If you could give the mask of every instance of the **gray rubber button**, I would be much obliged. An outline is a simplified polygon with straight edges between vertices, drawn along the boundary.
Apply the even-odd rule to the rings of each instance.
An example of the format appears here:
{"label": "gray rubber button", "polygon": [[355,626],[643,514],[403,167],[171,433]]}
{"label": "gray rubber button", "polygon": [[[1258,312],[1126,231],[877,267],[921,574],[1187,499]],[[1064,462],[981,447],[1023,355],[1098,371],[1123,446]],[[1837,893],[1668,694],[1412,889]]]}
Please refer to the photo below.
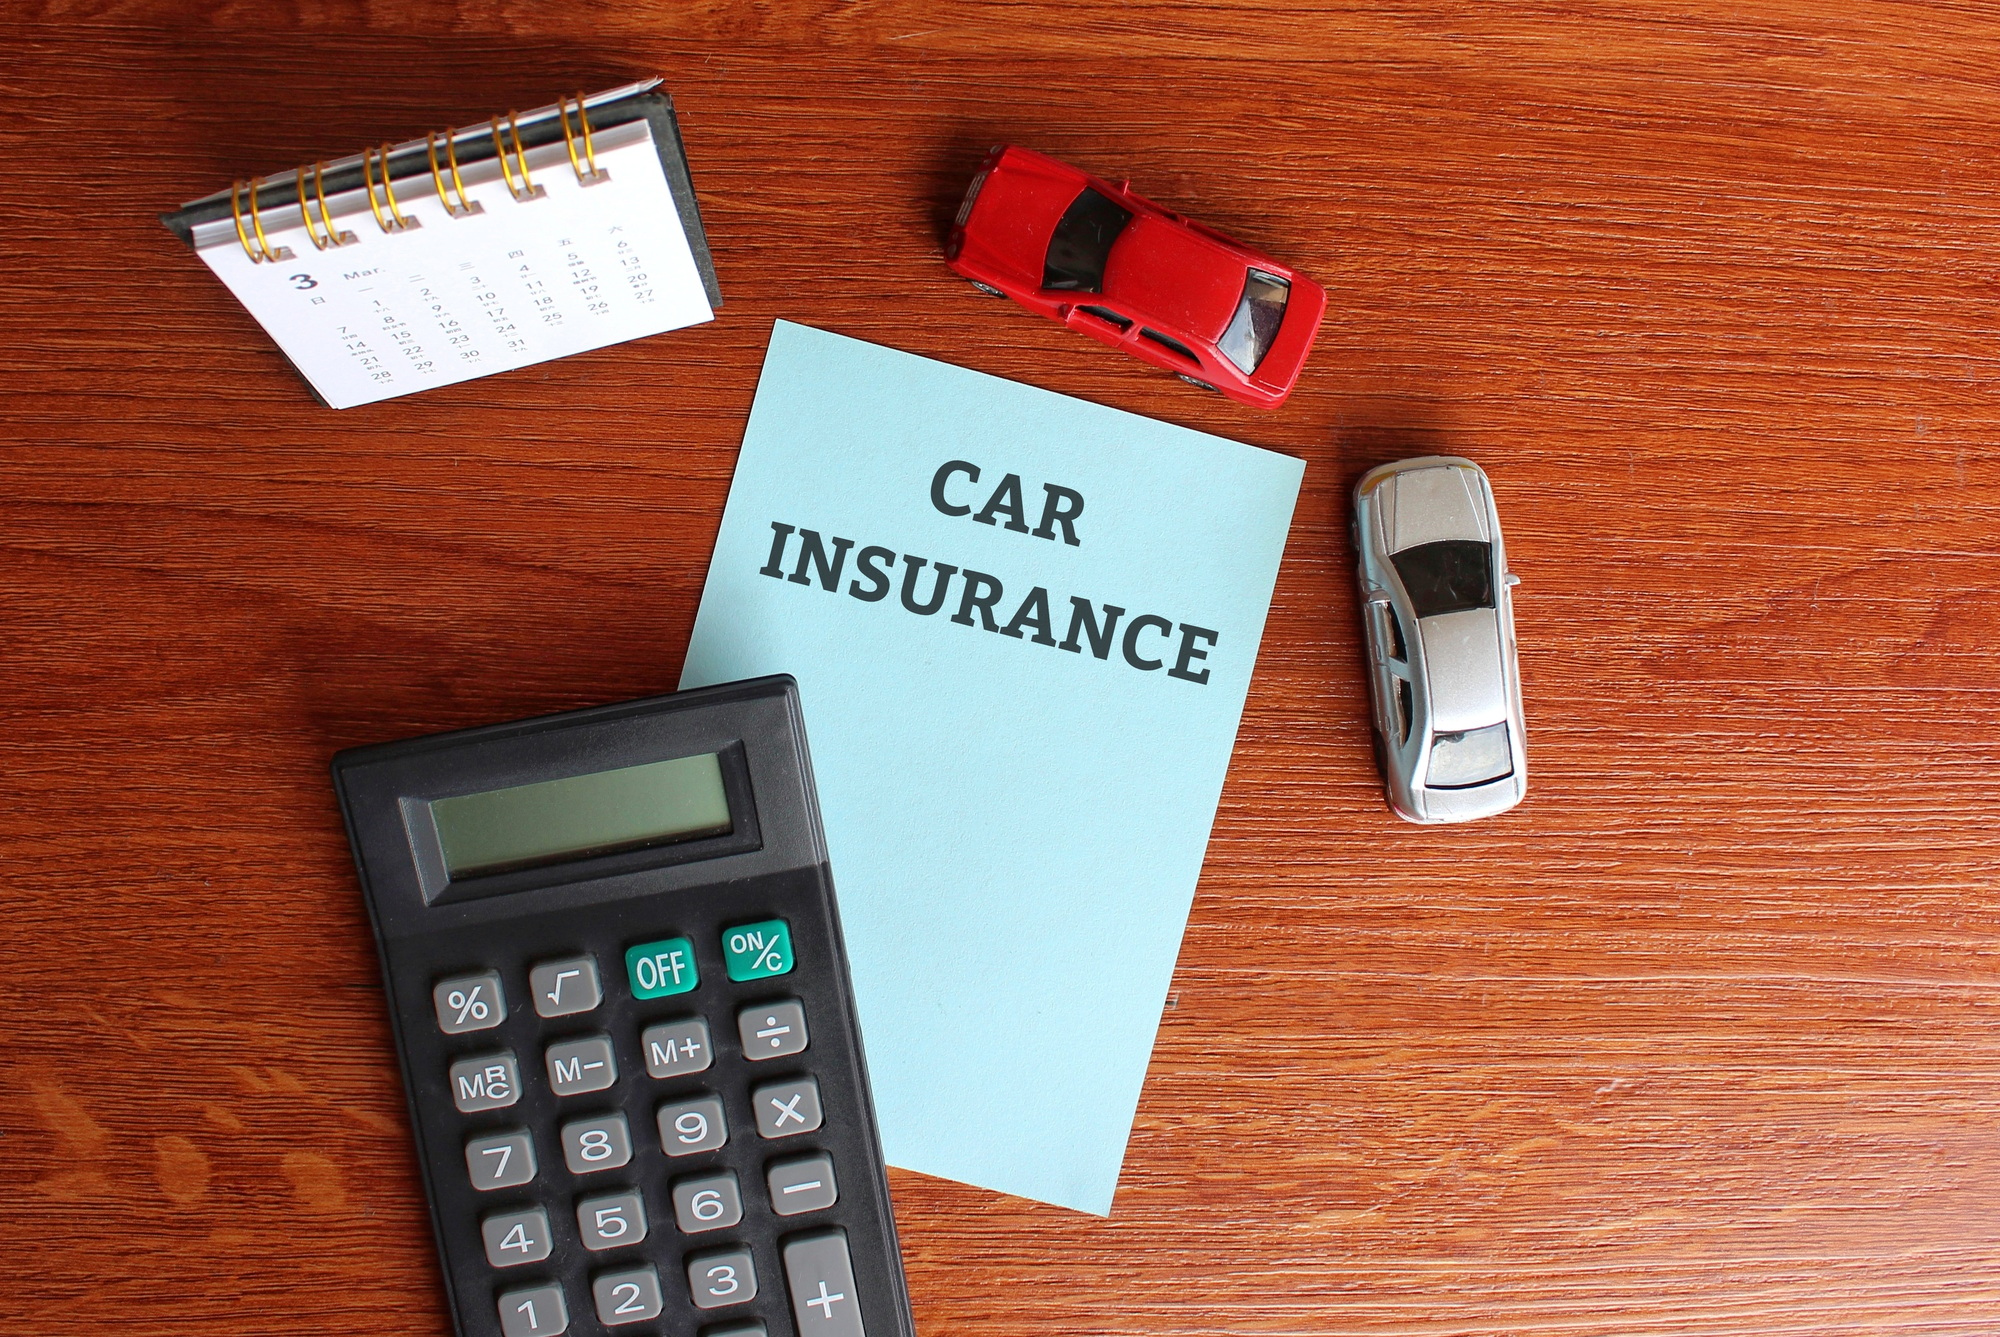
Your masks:
{"label": "gray rubber button", "polygon": [[734,1173],[726,1172],[683,1180],[673,1185],[672,1196],[677,1224],[683,1233],[692,1234],[732,1227],[742,1220],[742,1207],[738,1184]]}
{"label": "gray rubber button", "polygon": [[552,1253],[552,1236],[548,1216],[541,1207],[492,1214],[482,1220],[481,1227],[486,1256],[491,1267],[502,1268],[542,1261]]}
{"label": "gray rubber button", "polygon": [[512,1052],[501,1052],[463,1059],[451,1065],[448,1076],[455,1106],[462,1114],[511,1107],[520,1097],[520,1082],[517,1062]]}
{"label": "gray rubber button", "polygon": [[767,1170],[767,1182],[773,1212],[780,1216],[792,1216],[833,1206],[839,1200],[831,1158],[822,1154],[775,1162]]}
{"label": "gray rubber button", "polygon": [[484,1030],[499,1025],[506,1017],[506,1007],[498,971],[490,970],[441,980],[433,988],[433,1004],[440,1031],[453,1035]]}
{"label": "gray rubber button", "polygon": [[692,1302],[698,1309],[713,1309],[743,1303],[755,1298],[758,1288],[753,1259],[747,1250],[735,1249],[693,1256],[688,1259],[686,1267]]}
{"label": "gray rubber button", "polygon": [[658,1108],[657,1122],[663,1150],[670,1157],[683,1156],[716,1149],[725,1144],[728,1136],[722,1101],[713,1095],[663,1105]]}
{"label": "gray rubber button", "polygon": [[611,1041],[604,1035],[594,1035],[549,1045],[544,1054],[550,1086],[558,1096],[568,1096],[604,1090],[616,1082],[617,1066]]}
{"label": "gray rubber button", "polygon": [[738,1014],[739,1034],[745,1058],[753,1062],[797,1054],[809,1047],[803,1004],[795,999],[787,999],[759,1006],[741,1009]]}
{"label": "gray rubber button", "polygon": [[650,1026],[641,1033],[641,1043],[649,1075],[657,1080],[704,1071],[712,1065],[713,1056],[707,1023],[699,1017]]}
{"label": "gray rubber button", "polygon": [[554,1337],[567,1331],[569,1319],[560,1286],[552,1284],[506,1292],[498,1297],[497,1308],[504,1337]]}
{"label": "gray rubber button", "polygon": [[837,1230],[790,1240],[783,1248],[782,1255],[791,1306],[799,1337],[865,1337],[845,1233]]}
{"label": "gray rubber button", "polygon": [[536,1013],[546,1019],[593,1011],[602,1001],[601,985],[594,957],[583,955],[538,963],[530,972],[530,986]]}
{"label": "gray rubber button", "polygon": [[658,1274],[651,1265],[600,1274],[592,1280],[592,1294],[598,1320],[608,1328],[658,1318],[664,1305]]}
{"label": "gray rubber button", "polygon": [[632,1154],[628,1125],[622,1112],[568,1123],[560,1128],[566,1166],[574,1175],[619,1168],[630,1162]]}
{"label": "gray rubber button", "polygon": [[576,1213],[581,1241],[587,1250],[602,1251],[634,1244],[644,1240],[648,1232],[648,1223],[642,1196],[636,1189],[582,1199],[577,1205]]}
{"label": "gray rubber button", "polygon": [[752,1101],[760,1135],[768,1140],[814,1131],[822,1125],[822,1114],[816,1080],[809,1077],[759,1087],[753,1092]]}
{"label": "gray rubber button", "polygon": [[477,1191],[491,1191],[529,1183],[535,1178],[538,1168],[531,1135],[522,1129],[469,1139],[465,1145],[465,1156],[470,1182]]}

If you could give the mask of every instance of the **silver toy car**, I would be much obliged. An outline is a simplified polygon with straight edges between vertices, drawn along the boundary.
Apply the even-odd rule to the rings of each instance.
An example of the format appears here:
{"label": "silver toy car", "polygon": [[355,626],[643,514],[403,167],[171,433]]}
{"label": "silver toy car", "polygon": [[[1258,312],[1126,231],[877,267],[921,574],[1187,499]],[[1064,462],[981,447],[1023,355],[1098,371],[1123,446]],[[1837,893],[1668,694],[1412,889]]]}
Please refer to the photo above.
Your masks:
{"label": "silver toy car", "polygon": [[1460,457],[1432,456],[1383,465],[1368,472],[1356,487],[1352,529],[1367,639],[1376,750],[1391,807],[1406,820],[1426,824],[1463,821],[1502,812],[1520,802],[1526,787],[1524,728],[1511,597],[1517,578],[1508,571],[1489,480],[1477,465]]}

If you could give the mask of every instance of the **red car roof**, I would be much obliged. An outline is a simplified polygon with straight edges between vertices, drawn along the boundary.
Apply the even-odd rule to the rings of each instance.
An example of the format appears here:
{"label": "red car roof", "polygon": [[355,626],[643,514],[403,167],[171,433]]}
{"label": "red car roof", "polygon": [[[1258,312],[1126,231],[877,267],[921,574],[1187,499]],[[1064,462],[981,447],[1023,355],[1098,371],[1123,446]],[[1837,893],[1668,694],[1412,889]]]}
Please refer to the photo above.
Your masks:
{"label": "red car roof", "polygon": [[1104,295],[1113,305],[1128,308],[1134,316],[1162,321],[1170,331],[1184,331],[1214,341],[1224,332],[1242,298],[1248,267],[1238,254],[1170,220],[1137,211],[1113,245],[1105,268]]}

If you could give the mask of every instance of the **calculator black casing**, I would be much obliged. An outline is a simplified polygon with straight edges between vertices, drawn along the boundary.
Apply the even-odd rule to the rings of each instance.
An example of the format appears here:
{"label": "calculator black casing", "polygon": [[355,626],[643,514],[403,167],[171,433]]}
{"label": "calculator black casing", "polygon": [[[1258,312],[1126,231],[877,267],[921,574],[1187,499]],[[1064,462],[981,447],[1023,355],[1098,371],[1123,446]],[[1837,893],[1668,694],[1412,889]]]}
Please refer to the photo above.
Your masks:
{"label": "calculator black casing", "polygon": [[[790,676],[777,676],[340,752],[331,768],[381,955],[392,1023],[448,1294],[460,1337],[498,1337],[497,1295],[527,1284],[561,1282],[573,1335],[678,1336],[760,1319],[771,1337],[794,1335],[779,1247],[784,1238],[837,1226],[846,1231],[864,1325],[870,1337],[914,1337],[796,684]],[[730,833],[452,883],[404,809],[429,800],[718,751],[736,828]],[[604,1000],[591,1012],[544,1021],[533,1010],[526,973],[534,961],[585,950],[597,957]],[[609,1091],[558,1099],[540,1077],[545,1043],[600,1031],[613,1038],[620,1076]],[[497,1028],[454,1036],[440,1032],[430,994],[436,979],[498,966],[509,1008]],[[743,1221],[733,1230],[684,1236],[676,1226],[666,1186],[693,1172],[733,1169],[742,1188]],[[591,1274],[644,1261],[655,1264],[669,1305],[660,1320],[606,1329],[589,1305]],[[572,1209],[576,1198],[629,1185],[644,1193],[650,1229],[644,1242],[607,1254],[584,1250]],[[627,1111],[634,1157],[623,1170],[572,1176],[559,1152],[558,1124],[615,1107]],[[518,1189],[476,1192],[468,1180],[462,1144],[480,1133],[524,1127],[533,1132],[540,1168],[535,1182]],[[833,1207],[804,1216],[776,1217],[763,1186],[768,1161],[817,1150],[833,1156],[840,1198]],[[701,985],[694,993],[641,1001],[626,987],[624,953],[630,945],[677,935],[693,942]],[[657,1081],[648,1075],[637,1037],[645,1025],[698,1012],[709,1020],[714,1061],[707,1072]],[[750,1087],[804,1072],[818,1078],[825,1121],[816,1133],[762,1141],[750,1108]],[[523,1073],[521,1100],[509,1109],[462,1115],[453,1105],[446,1072],[455,1059],[511,1048]],[[708,1312],[687,1308],[686,1257],[738,1244],[753,1253],[759,1285],[754,1301]],[[714,1151],[671,1160],[662,1152],[651,1111],[666,1100],[707,1093],[723,1097],[730,1141]],[[811,1046],[793,1059],[747,1062],[735,1029],[736,1008],[785,997],[803,1000]],[[725,927],[775,918],[790,923],[796,965],[785,975],[738,984],[727,978],[719,939]],[[495,1209],[547,1205],[555,1246],[546,1262],[495,1270],[485,1259],[478,1221]]]}

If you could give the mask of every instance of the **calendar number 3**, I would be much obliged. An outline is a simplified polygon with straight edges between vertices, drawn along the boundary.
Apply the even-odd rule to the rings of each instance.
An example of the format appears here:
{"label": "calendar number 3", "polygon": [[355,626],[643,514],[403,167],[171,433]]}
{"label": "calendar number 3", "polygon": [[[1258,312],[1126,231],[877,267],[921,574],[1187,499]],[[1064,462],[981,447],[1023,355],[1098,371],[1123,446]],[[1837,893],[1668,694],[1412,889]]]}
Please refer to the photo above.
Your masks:
{"label": "calendar number 3", "polygon": [[288,276],[288,280],[294,284],[295,290],[304,291],[318,287],[318,281],[308,274],[300,273]]}

